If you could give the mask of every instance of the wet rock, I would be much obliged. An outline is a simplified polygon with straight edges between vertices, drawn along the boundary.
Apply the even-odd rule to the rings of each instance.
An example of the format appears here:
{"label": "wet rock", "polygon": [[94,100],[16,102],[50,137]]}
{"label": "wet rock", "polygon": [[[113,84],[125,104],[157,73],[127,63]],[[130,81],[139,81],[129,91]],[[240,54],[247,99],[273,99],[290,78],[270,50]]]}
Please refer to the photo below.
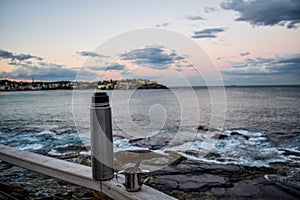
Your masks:
{"label": "wet rock", "polygon": [[236,135],[241,136],[245,138],[247,141],[249,138],[249,136],[241,134],[237,132],[234,131],[232,132],[231,133],[232,136]]}
{"label": "wet rock", "polygon": [[211,193],[215,196],[221,196],[225,194],[226,192],[225,188],[220,187],[222,188],[216,187],[218,188],[213,188],[211,189]]}
{"label": "wet rock", "polygon": [[187,160],[187,158],[183,156],[179,156],[179,157],[168,165],[173,166],[175,166],[181,163],[186,160]]}
{"label": "wet rock", "polygon": [[[160,170],[153,172],[151,172],[152,180],[149,185],[157,189],[181,199],[296,199],[298,194],[290,190],[280,188],[274,184],[267,181],[264,176],[267,172],[272,173],[276,173],[278,172],[276,168],[263,168],[249,167],[234,165],[225,165],[212,163],[208,163],[189,160],[184,160],[177,165],[167,166]],[[276,191],[272,195],[266,188]]]}
{"label": "wet rock", "polygon": [[207,127],[203,125],[199,125],[197,128],[197,130],[202,131],[208,131],[208,127]]}
{"label": "wet rock", "polygon": [[147,148],[152,150],[156,150],[161,149],[169,144],[170,140],[171,142],[174,137],[174,134],[170,133],[166,133],[162,132],[163,133],[159,133],[151,137],[134,139],[132,139],[128,142],[135,144],[137,146]]}
{"label": "wet rock", "polygon": [[0,199],[11,199],[9,198],[13,197],[17,199],[26,199],[24,198],[28,195],[27,193],[21,185],[17,183],[0,183],[0,191],[2,191],[2,193],[0,195]]}
{"label": "wet rock", "polygon": [[205,131],[215,132],[219,132],[220,130],[216,128],[209,127],[204,125],[199,125],[197,128],[197,130],[207,132]]}
{"label": "wet rock", "polygon": [[258,195],[256,196],[260,196],[264,197],[264,199],[272,200],[277,199],[290,200],[294,200],[299,199],[297,195],[292,195],[289,193],[282,190],[276,186],[274,185],[260,185],[260,187],[261,193]]}
{"label": "wet rock", "polygon": [[278,149],[282,151],[283,151],[283,155],[290,156],[291,155],[295,156],[300,157],[300,152],[299,151],[295,151],[288,149]]}
{"label": "wet rock", "polygon": [[298,196],[300,196],[300,172],[299,174],[300,169],[297,171],[290,170],[292,171],[290,171],[284,176],[276,174],[270,175],[265,175],[265,178],[270,182],[284,190],[289,191],[289,192]]}
{"label": "wet rock", "polygon": [[63,181],[40,174],[35,172],[18,167],[7,164],[6,167],[4,162],[2,161],[0,171],[0,199],[13,199],[4,194],[7,194],[17,199],[43,200],[46,199],[93,199],[93,191],[88,189],[73,185]]}
{"label": "wet rock", "polygon": [[91,166],[91,157],[89,156],[80,156],[77,161],[77,163],[88,166]]}
{"label": "wet rock", "polygon": [[198,174],[200,175],[195,175],[184,177],[186,178],[181,177],[182,182],[180,182],[180,188],[184,190],[190,190],[203,188],[212,187],[218,186],[219,187],[225,184],[226,183],[226,179],[224,177],[216,175],[210,174]]}
{"label": "wet rock", "polygon": [[144,138],[134,138],[136,139],[131,139],[127,142],[131,143],[135,143],[139,141],[144,140]]}
{"label": "wet rock", "polygon": [[69,145],[65,147],[58,147],[54,149],[57,151],[63,153],[68,151],[79,152],[87,149],[86,148],[86,147],[82,145]]}
{"label": "wet rock", "polygon": [[253,196],[257,195],[260,191],[259,188],[252,185],[244,181],[239,181],[241,182],[234,183],[234,187],[226,190],[227,195],[232,196],[246,197]]}
{"label": "wet rock", "polygon": [[228,135],[224,134],[218,134],[220,135],[216,135],[215,138],[218,139],[224,139],[230,137]]}

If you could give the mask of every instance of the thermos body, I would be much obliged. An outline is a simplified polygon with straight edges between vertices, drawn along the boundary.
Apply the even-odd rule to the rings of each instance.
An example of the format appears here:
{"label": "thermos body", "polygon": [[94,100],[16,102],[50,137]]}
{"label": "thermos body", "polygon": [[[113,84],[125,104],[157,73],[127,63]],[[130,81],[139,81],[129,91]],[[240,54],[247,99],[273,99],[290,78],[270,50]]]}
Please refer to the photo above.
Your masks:
{"label": "thermos body", "polygon": [[109,105],[109,100],[107,94],[103,92],[99,92],[93,94],[92,101],[92,105],[90,111],[90,118],[91,126],[90,124],[91,132],[91,148],[93,179],[102,181],[110,179],[114,177],[114,164],[113,147],[112,126],[111,109]]}

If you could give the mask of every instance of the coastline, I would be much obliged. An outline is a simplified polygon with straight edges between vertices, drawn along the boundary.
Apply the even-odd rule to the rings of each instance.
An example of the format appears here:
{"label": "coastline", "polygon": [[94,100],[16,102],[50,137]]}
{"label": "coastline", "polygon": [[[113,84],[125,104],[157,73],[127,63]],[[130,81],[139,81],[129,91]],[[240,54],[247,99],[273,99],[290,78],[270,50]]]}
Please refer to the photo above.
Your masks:
{"label": "coastline", "polygon": [[69,81],[58,81],[52,82],[36,81],[32,80],[32,82],[14,81],[4,79],[0,81],[0,91],[31,91],[54,90],[61,90],[86,89],[109,90],[114,90],[116,89],[120,90],[143,89],[169,89],[164,85],[151,80],[143,79],[138,79],[106,80],[95,82],[91,82]]}

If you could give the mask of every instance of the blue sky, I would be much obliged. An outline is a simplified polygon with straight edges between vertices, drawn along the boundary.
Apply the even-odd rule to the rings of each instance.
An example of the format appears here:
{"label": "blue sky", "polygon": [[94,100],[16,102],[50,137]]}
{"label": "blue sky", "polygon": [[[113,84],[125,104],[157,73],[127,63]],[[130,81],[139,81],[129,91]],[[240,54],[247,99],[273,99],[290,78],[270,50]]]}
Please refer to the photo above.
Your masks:
{"label": "blue sky", "polygon": [[[254,0],[250,1],[240,0],[197,0],[175,1],[168,0],[162,1],[95,1],[47,0],[43,1],[33,0],[0,0],[0,78],[5,78],[21,80],[31,80],[33,76],[40,80],[75,80],[79,72],[86,76],[98,79],[109,78],[145,78],[154,79],[167,85],[183,85],[187,83],[195,85],[203,84],[201,74],[204,61],[199,60],[195,63],[191,63],[192,57],[200,57],[205,52],[213,64],[211,71],[219,72],[225,84],[230,85],[273,85],[300,84],[300,0]],[[157,28],[161,30],[168,30],[183,36],[200,47],[203,51],[179,52],[160,44],[159,40],[167,40],[169,36],[157,40],[156,44],[147,44],[133,47],[130,43],[135,43],[135,39],[142,36],[132,37],[128,43],[121,43],[114,47],[114,52],[104,55],[99,48],[102,44],[123,33],[144,28]],[[173,40],[169,37],[170,42],[181,44],[185,42]]]}

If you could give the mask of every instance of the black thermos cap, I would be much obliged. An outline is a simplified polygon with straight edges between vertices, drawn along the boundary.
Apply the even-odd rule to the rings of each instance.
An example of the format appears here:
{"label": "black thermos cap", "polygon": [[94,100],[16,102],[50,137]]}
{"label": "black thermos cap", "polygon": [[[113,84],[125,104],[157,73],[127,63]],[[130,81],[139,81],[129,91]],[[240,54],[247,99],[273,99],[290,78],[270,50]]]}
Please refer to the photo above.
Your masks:
{"label": "black thermos cap", "polygon": [[105,103],[109,103],[109,96],[105,93],[107,92],[97,92],[93,94],[92,98],[92,102],[93,104],[97,103],[95,104],[101,103],[99,104]]}

